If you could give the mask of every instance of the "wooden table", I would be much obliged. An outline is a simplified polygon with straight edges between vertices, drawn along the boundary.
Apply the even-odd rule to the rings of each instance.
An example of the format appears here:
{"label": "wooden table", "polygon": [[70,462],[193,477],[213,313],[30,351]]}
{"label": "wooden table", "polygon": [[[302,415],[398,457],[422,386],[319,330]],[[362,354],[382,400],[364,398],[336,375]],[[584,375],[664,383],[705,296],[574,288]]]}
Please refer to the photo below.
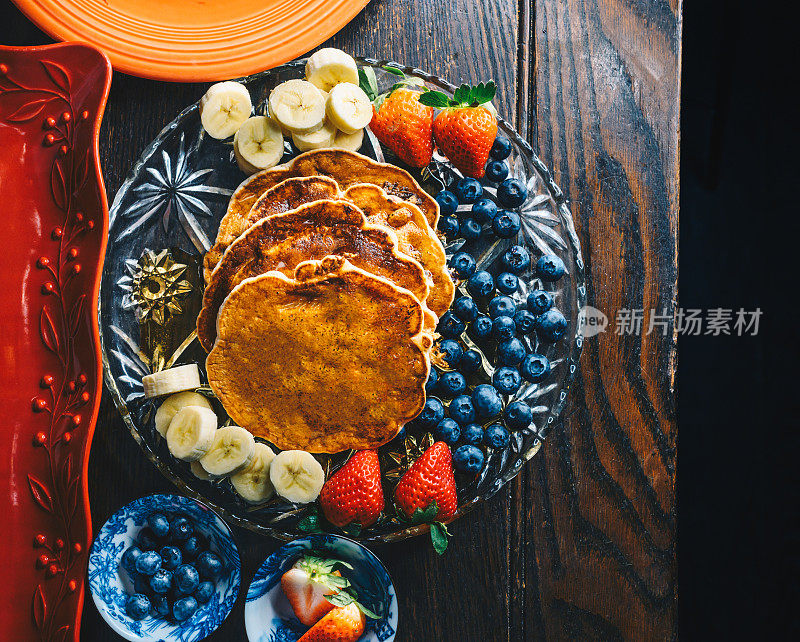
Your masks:
{"label": "wooden table", "polygon": [[[495,79],[500,87],[496,106],[533,145],[571,201],[587,270],[589,303],[609,315],[611,330],[585,342],[581,369],[560,425],[552,431],[543,450],[503,492],[453,526],[451,549],[438,558],[425,538],[377,548],[395,582],[400,602],[399,642],[526,640],[666,640],[676,636],[675,469],[676,422],[673,390],[676,358],[674,334],[616,335],[612,329],[618,309],[673,310],[677,300],[677,264],[681,0],[480,0],[375,0],[330,43],[358,55],[392,59],[428,70],[456,83]],[[117,74],[112,86],[100,145],[107,189],[112,197],[140,152],[183,107],[201,97],[205,85],[154,82]],[[96,529],[119,507],[141,495],[173,488],[142,455],[105,394],[90,459],[91,503]],[[278,543],[237,529],[246,581]],[[2,40],[9,44],[39,44],[50,41],[15,12],[1,28]],[[88,601],[83,620],[83,641],[115,639]],[[241,603],[211,640],[230,642],[245,640]]]}

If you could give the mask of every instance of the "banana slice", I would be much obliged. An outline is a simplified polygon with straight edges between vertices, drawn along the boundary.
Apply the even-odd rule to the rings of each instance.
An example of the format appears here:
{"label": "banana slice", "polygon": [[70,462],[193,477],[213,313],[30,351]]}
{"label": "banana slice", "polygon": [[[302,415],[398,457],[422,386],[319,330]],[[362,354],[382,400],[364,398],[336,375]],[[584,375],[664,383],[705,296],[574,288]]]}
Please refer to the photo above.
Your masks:
{"label": "banana slice", "polygon": [[207,472],[202,466],[199,460],[194,461],[190,462],[190,469],[194,476],[201,480],[206,481],[214,481],[217,477]]}
{"label": "banana slice", "polygon": [[349,55],[340,49],[332,48],[324,48],[311,55],[307,60],[305,69],[306,79],[320,89],[328,92],[336,85],[343,82],[358,84],[359,80],[357,62]]}
{"label": "banana slice", "polygon": [[253,116],[248,119],[237,131],[234,137],[234,153],[238,164],[241,170],[249,174],[278,165],[284,153],[283,136],[279,127],[269,118],[265,116]]}
{"label": "banana slice", "polygon": [[256,441],[253,460],[247,468],[231,476],[230,480],[236,492],[246,501],[252,503],[258,503],[268,500],[273,494],[274,488],[270,479],[269,472],[271,463],[275,457],[275,453],[265,444]]}
{"label": "banana slice", "polygon": [[192,390],[197,388],[201,385],[200,382],[199,370],[196,364],[187,364],[147,375],[142,378],[142,382],[145,396],[149,398],[167,395],[188,390]]}
{"label": "banana slice", "polygon": [[318,498],[325,480],[325,475],[321,465],[309,452],[298,450],[282,451],[273,459],[270,468],[270,479],[277,493],[292,503],[310,503]]}
{"label": "banana slice", "polygon": [[224,139],[234,135],[237,130],[250,116],[252,109],[252,104],[249,92],[243,84],[231,81],[213,84],[199,102],[199,111],[202,125],[208,135],[216,139]]}
{"label": "banana slice", "polygon": [[225,426],[216,430],[213,443],[206,454],[200,460],[201,464],[208,473],[217,477],[233,474],[249,466],[253,459],[255,448],[255,442],[252,434],[244,428],[237,426]]}
{"label": "banana slice", "polygon": [[158,433],[163,437],[165,437],[171,421],[178,411],[187,406],[199,406],[211,409],[212,407],[209,401],[202,395],[195,392],[180,392],[172,395],[166,398],[161,404],[155,414],[155,427]]}
{"label": "banana slice", "polygon": [[330,122],[343,132],[347,134],[353,134],[367,126],[371,120],[373,113],[372,104],[366,94],[358,85],[351,83],[339,83],[330,92],[326,104],[326,112]]}
{"label": "banana slice", "polygon": [[325,114],[325,100],[319,90],[309,82],[297,79],[293,79],[282,83],[273,89],[270,94],[268,104],[271,117],[284,127],[295,133],[309,133],[319,130],[323,125]]}
{"label": "banana slice", "polygon": [[171,454],[178,459],[189,462],[197,460],[204,456],[212,445],[214,441],[218,423],[217,416],[211,409],[200,406],[184,406],[173,417],[166,434],[167,445]]}
{"label": "banana slice", "polygon": [[332,146],[335,148],[339,148],[357,152],[361,147],[363,143],[364,133],[364,129],[360,129],[352,134],[347,134],[341,131],[337,131]]}
{"label": "banana slice", "polygon": [[326,148],[333,146],[334,140],[337,130],[329,123],[325,121],[322,128],[315,132],[308,134],[302,134],[292,133],[292,139],[294,144],[299,150],[303,152],[315,149]]}

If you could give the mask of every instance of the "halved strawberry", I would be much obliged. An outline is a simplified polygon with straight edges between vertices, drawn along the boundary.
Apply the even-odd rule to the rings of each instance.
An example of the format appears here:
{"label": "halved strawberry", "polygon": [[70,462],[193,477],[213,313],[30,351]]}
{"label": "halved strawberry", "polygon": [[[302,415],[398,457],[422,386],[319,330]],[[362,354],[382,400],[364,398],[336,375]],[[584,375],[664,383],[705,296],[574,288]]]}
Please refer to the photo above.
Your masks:
{"label": "halved strawberry", "polygon": [[281,586],[295,614],[303,625],[311,626],[333,609],[334,605],[325,597],[338,595],[340,591],[350,585],[349,581],[342,577],[339,570],[334,570],[335,565],[340,565],[346,568],[353,568],[348,564],[338,560],[328,560],[313,556],[307,555],[297,561],[281,578]]}
{"label": "halved strawberry", "polygon": [[327,614],[299,639],[298,642],[357,642],[364,632],[366,623],[366,619],[364,614],[354,602],[348,605],[336,607]]}

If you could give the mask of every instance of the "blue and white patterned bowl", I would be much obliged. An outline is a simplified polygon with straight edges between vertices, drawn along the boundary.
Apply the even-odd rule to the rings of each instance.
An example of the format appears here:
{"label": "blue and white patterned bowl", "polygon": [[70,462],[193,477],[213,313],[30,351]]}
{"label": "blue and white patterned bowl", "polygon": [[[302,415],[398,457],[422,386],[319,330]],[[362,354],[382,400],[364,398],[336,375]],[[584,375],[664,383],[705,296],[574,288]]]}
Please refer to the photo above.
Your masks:
{"label": "blue and white patterned bowl", "polygon": [[367,619],[367,629],[358,642],[391,642],[395,638],[398,622],[398,603],[393,584],[384,566],[373,553],[353,540],[334,535],[318,534],[298,539],[286,544],[266,559],[254,576],[247,593],[245,609],[245,624],[249,642],[295,642],[308,630],[296,617],[280,586],[280,578],[302,555],[311,552],[321,557],[333,558],[347,562],[353,566],[353,570],[344,572],[357,592],[359,601],[378,615],[379,620]]}
{"label": "blue and white patterned bowl", "polygon": [[[152,495],[138,499],[117,511],[101,528],[91,548],[88,564],[88,580],[93,599],[100,614],[113,630],[127,640],[146,642],[198,642],[216,630],[229,614],[239,593],[240,583],[240,562],[238,550],[230,530],[223,520],[201,502],[177,495]],[[150,616],[140,621],[130,618],[125,611],[126,600],[133,592],[132,583],[120,564],[123,552],[132,544],[152,512],[184,515],[193,521],[197,529],[209,538],[211,550],[223,559],[225,571],[216,584],[216,593],[207,604],[201,605],[192,617],[179,624]]]}

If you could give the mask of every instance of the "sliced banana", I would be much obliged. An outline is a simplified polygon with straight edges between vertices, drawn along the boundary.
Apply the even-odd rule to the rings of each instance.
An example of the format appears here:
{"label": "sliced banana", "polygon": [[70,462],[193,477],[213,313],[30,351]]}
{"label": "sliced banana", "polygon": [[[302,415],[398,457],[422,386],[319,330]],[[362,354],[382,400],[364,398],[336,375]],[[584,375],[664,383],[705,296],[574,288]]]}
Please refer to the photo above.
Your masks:
{"label": "sliced banana", "polygon": [[253,116],[248,119],[237,131],[234,137],[234,153],[240,169],[249,174],[276,166],[284,154],[283,136],[279,127],[269,118],[265,116]]}
{"label": "sliced banana", "polygon": [[231,476],[230,480],[236,492],[246,501],[252,503],[259,503],[267,500],[273,495],[274,489],[269,474],[271,463],[275,457],[275,453],[265,444],[256,441],[253,459],[247,468]]}
{"label": "sliced banana", "polygon": [[273,459],[270,468],[270,479],[277,493],[291,502],[298,503],[310,503],[318,498],[325,480],[325,475],[321,465],[309,452],[298,450],[282,451]]}
{"label": "sliced banana", "polygon": [[324,48],[311,55],[307,60],[305,69],[306,79],[320,89],[328,92],[336,85],[343,82],[358,84],[359,80],[357,62],[349,55],[340,49],[332,48]]}
{"label": "sliced banana", "polygon": [[332,146],[335,148],[339,148],[354,151],[358,151],[362,147],[364,135],[364,129],[360,129],[352,134],[347,134],[339,130],[336,134]]}
{"label": "sliced banana", "polygon": [[332,147],[337,130],[329,123],[325,121],[322,128],[315,132],[307,134],[302,134],[292,133],[292,139],[295,145],[301,152],[317,149]]}
{"label": "sliced banana", "polygon": [[199,370],[196,364],[187,364],[150,374],[143,377],[142,382],[145,396],[149,398],[167,395],[188,390],[192,390],[197,388],[201,385],[200,382]]}
{"label": "sliced banana", "polygon": [[252,109],[252,104],[249,92],[243,84],[231,81],[213,84],[199,102],[199,111],[202,125],[208,135],[216,139],[224,139],[234,135],[239,128],[250,116]]}
{"label": "sliced banana", "polygon": [[218,478],[217,477],[207,472],[202,466],[199,460],[194,461],[190,462],[190,469],[194,476],[201,480],[206,481],[212,481]]}
{"label": "sliced banana", "polygon": [[173,417],[166,434],[167,445],[171,454],[178,459],[189,462],[197,460],[204,456],[212,445],[214,441],[218,423],[217,417],[213,410],[202,406],[184,406]]}
{"label": "sliced banana", "polygon": [[180,392],[167,397],[161,404],[155,414],[155,427],[158,433],[163,437],[165,437],[171,421],[178,411],[187,406],[199,406],[211,409],[212,407],[209,401],[201,394],[194,392]]}
{"label": "sliced banana", "polygon": [[213,442],[207,452],[200,460],[202,466],[210,474],[218,477],[233,474],[249,466],[254,456],[255,442],[252,434],[244,428],[237,426],[224,426],[216,431]]}
{"label": "sliced banana", "polygon": [[325,100],[319,90],[308,81],[293,79],[280,84],[274,88],[270,94],[268,103],[270,116],[282,126],[296,133],[310,133],[318,130],[322,127],[325,115]]}
{"label": "sliced banana", "polygon": [[347,134],[353,134],[362,129],[370,122],[373,114],[372,104],[366,94],[358,85],[350,83],[339,83],[330,92],[326,104],[326,112],[330,122],[343,132]]}

